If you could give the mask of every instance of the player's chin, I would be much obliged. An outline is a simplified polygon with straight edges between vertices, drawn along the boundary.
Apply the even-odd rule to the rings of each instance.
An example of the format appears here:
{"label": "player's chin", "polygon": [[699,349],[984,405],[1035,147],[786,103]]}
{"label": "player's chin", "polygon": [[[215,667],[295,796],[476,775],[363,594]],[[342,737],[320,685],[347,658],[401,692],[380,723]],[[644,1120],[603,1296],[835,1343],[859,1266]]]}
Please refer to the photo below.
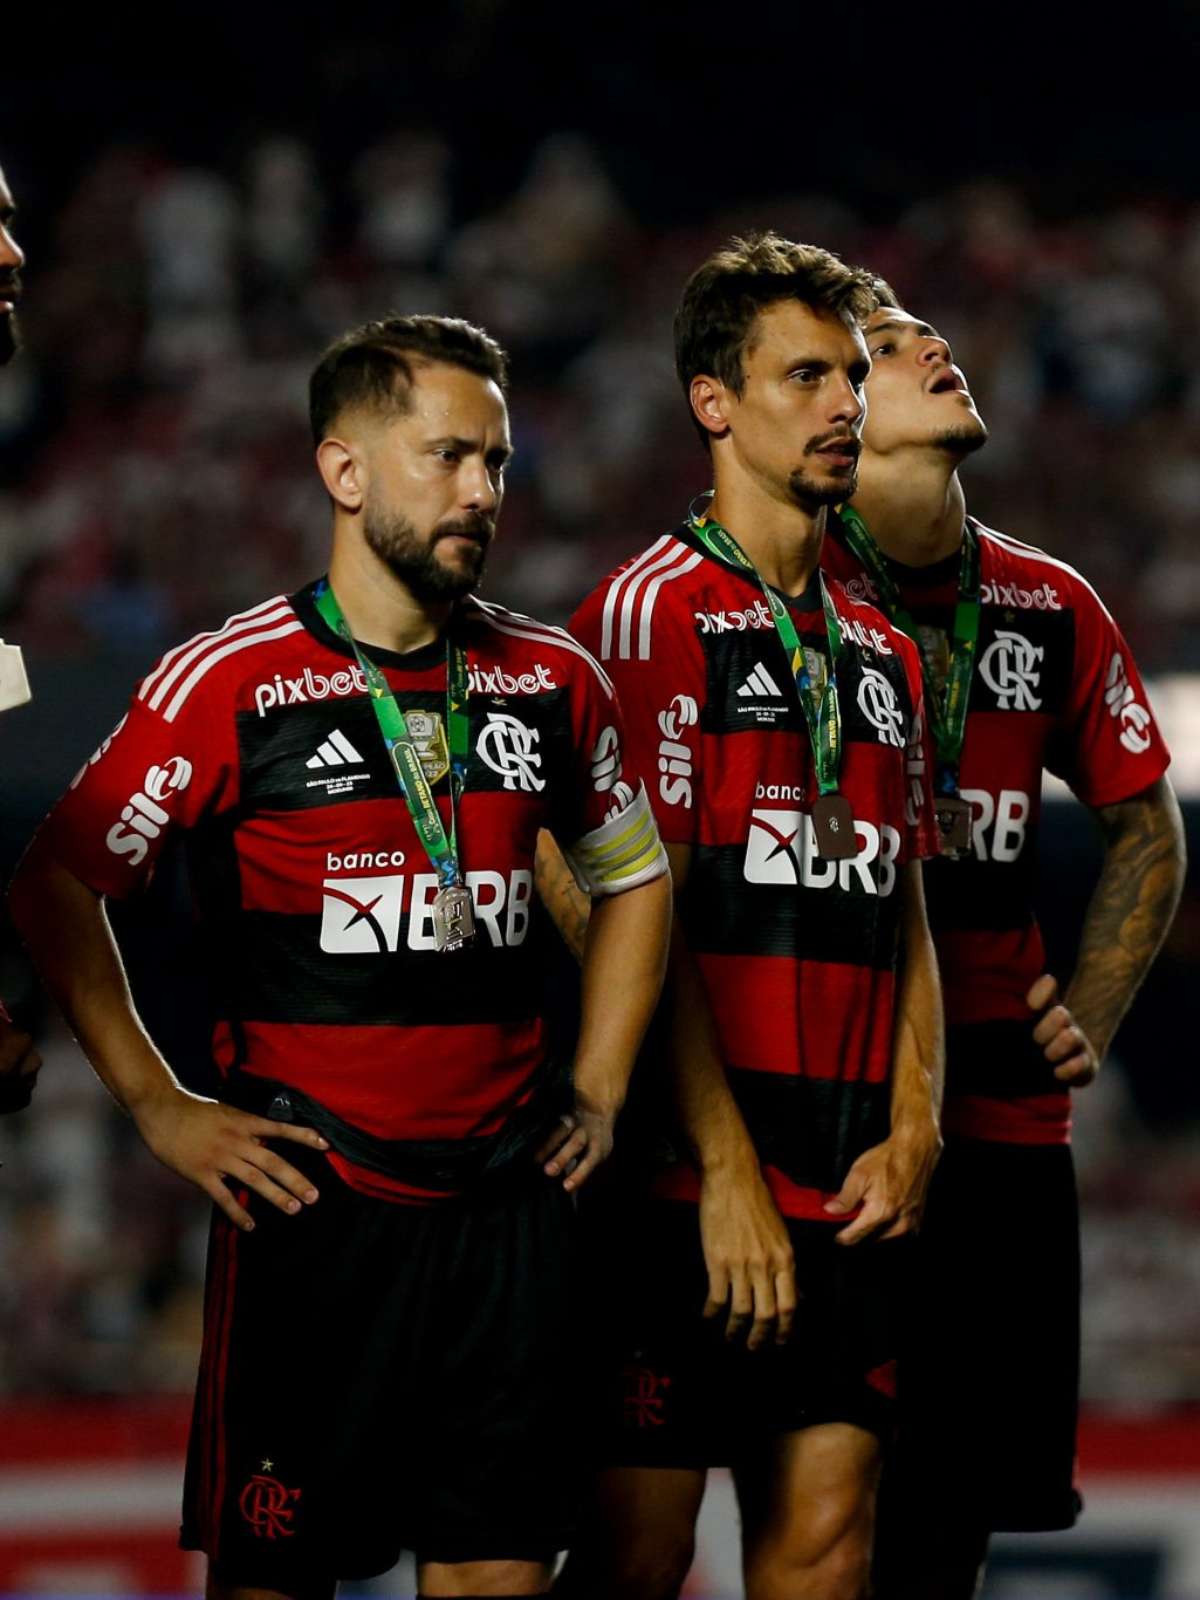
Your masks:
{"label": "player's chin", "polygon": [[798,504],[811,506],[836,505],[850,499],[857,489],[858,463],[854,461],[843,467],[816,472],[794,473],[792,480],[792,493]]}

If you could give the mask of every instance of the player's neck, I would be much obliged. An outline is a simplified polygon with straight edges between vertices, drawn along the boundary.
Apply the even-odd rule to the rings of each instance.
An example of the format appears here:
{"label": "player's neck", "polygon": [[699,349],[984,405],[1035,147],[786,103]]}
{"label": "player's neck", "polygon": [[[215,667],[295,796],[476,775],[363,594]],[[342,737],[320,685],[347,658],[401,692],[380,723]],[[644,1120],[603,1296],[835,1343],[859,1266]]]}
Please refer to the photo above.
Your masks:
{"label": "player's neck", "polygon": [[454,605],[450,601],[433,604],[419,599],[397,575],[364,544],[348,541],[336,541],[329,569],[329,581],[356,640],[402,655],[434,642],[444,630]]}
{"label": "player's neck", "polygon": [[747,479],[718,485],[707,513],[730,532],[766,582],[784,594],[800,595],[807,587],[819,562],[825,529],[826,511],[824,505],[811,512],[776,500]]}
{"label": "player's neck", "polygon": [[859,484],[852,501],[884,553],[907,566],[926,567],[952,554],[961,545],[965,513],[965,499],[955,466],[942,455],[869,457],[865,453],[860,466]]}

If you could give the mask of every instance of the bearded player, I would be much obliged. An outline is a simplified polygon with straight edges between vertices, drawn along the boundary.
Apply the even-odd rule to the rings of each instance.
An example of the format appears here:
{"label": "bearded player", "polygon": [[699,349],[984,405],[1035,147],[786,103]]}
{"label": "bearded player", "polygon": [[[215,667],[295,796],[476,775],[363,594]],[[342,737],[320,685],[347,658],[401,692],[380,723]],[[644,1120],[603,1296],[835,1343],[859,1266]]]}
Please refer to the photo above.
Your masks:
{"label": "bearded player", "polygon": [[711,459],[714,494],[698,496],[680,525],[623,565],[580,607],[571,627],[614,675],[671,860],[678,914],[660,1036],[639,1072],[645,1089],[661,1079],[672,1091],[651,1191],[608,1227],[608,1357],[621,1372],[606,1401],[596,1499],[559,1584],[564,1596],[670,1600],[685,1582],[707,1469],[732,1465],[741,1509],[746,1593],[753,1599],[857,1600],[865,1591],[881,1440],[890,1431],[894,1388],[893,1302],[903,1288],[906,1245],[936,1156],[941,1005],[921,896],[920,858],[936,847],[926,787],[919,662],[909,640],[817,570],[827,514],[854,486],[868,362],[857,321],[870,304],[869,281],[824,251],[766,234],[732,242],[692,274],[676,316],[676,363],[691,415]]}
{"label": "bearded player", "polygon": [[[607,1154],[632,1062],[661,983],[671,907],[666,863],[609,678],[571,636],[474,597],[501,505],[510,447],[504,352],[482,331],[455,319],[413,316],[369,324],[339,339],[315,369],[309,395],[317,465],[333,511],[329,574],[168,652],[140,684],[125,720],[85,767],[29,851],[12,890],[14,916],[91,1061],[156,1155],[215,1201],[202,1357],[185,1490],[183,1545],[208,1553],[210,1600],[329,1600],[339,1580],[382,1572],[413,1548],[423,1596],[544,1593],[573,1518],[574,1476],[562,1458],[578,1381],[573,1192]],[[103,896],[136,893],[173,835],[185,838],[212,954],[219,1019],[212,1042],[222,1101],[187,1094],[138,1025],[104,915]],[[534,844],[543,826],[557,838],[593,896],[574,1075],[552,1072],[540,1010],[542,965],[531,916]]]}
{"label": "bearded player", "polygon": [[[0,367],[9,364],[20,347],[18,310],[22,289],[20,274],[26,260],[12,232],[16,208],[5,175],[0,168]],[[29,1104],[41,1060],[29,1035],[14,1025],[0,1002],[0,1114],[21,1109]],[[30,697],[19,648],[0,643],[0,712],[23,703]]]}
{"label": "bearded player", "polygon": [[[864,325],[872,366],[858,484],[851,511],[832,526],[822,556],[828,570],[916,637],[922,649],[943,854],[925,868],[926,891],[942,976],[948,1030],[943,1152],[918,1246],[919,1279],[910,1303],[916,1314],[901,1361],[899,1445],[885,1478],[877,1554],[879,1600],[966,1600],[977,1592],[991,1531],[1067,1529],[1081,1504],[1073,1483],[1079,1358],[1079,1251],[1077,1205],[1069,1140],[1071,1096],[1091,1083],[1170,923],[1185,874],[1179,810],[1165,773],[1169,759],[1128,647],[1101,600],[1075,569],[966,515],[958,468],[988,436],[947,342],[877,283],[878,308]],[[1063,777],[1100,823],[1105,857],[1084,921],[1077,966],[1063,990],[1048,972],[1032,905],[1043,768]]]}

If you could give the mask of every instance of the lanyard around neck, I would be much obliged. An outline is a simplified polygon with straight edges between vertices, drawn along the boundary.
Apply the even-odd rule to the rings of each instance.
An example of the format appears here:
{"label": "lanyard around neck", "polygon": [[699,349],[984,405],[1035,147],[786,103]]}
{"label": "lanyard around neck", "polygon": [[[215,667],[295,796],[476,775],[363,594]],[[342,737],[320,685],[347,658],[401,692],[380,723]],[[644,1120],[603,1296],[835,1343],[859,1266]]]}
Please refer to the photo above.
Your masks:
{"label": "lanyard around neck", "polygon": [[859,514],[851,506],[843,506],[838,512],[846,544],[873,581],[883,609],[891,621],[917,644],[925,684],[927,713],[938,756],[938,791],[955,795],[964,740],[980,618],[981,564],[978,538],[969,522],[964,525],[957,598],[945,685],[941,694],[934,682],[914,617],[901,600],[899,587],[885,557]]}
{"label": "lanyard around neck", "polygon": [[842,629],[822,574],[817,573],[831,653],[829,677],[818,693],[814,687],[797,630],[788,607],[766,582],[732,535],[719,522],[690,513],[689,520],[692,531],[710,554],[727,566],[752,576],[760,585],[779,638],[787,656],[810,737],[820,795],[837,792],[842,745],[842,729],[836,670],[842,647]]}
{"label": "lanyard around neck", "polygon": [[461,884],[456,831],[458,804],[464,791],[469,738],[467,708],[469,684],[465,650],[447,636],[446,732],[450,763],[451,831],[448,839],[405,716],[379,667],[365,656],[355,640],[330,584],[323,578],[315,594],[315,607],[329,627],[350,646],[367,682],[372,706],[401,791],[422,844],[443,888]]}

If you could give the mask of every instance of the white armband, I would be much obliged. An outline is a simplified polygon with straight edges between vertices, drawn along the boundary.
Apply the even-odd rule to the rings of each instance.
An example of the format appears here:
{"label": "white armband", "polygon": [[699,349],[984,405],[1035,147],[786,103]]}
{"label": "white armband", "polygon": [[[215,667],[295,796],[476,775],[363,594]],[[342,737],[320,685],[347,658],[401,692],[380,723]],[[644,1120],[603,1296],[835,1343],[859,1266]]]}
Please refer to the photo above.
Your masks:
{"label": "white armband", "polygon": [[0,710],[6,710],[26,703],[32,698],[20,647],[6,644],[0,639]]}
{"label": "white armband", "polygon": [[668,872],[668,863],[644,786],[640,784],[638,794],[624,809],[611,816],[599,827],[584,836],[564,852],[579,888],[592,896],[617,894],[651,881]]}

